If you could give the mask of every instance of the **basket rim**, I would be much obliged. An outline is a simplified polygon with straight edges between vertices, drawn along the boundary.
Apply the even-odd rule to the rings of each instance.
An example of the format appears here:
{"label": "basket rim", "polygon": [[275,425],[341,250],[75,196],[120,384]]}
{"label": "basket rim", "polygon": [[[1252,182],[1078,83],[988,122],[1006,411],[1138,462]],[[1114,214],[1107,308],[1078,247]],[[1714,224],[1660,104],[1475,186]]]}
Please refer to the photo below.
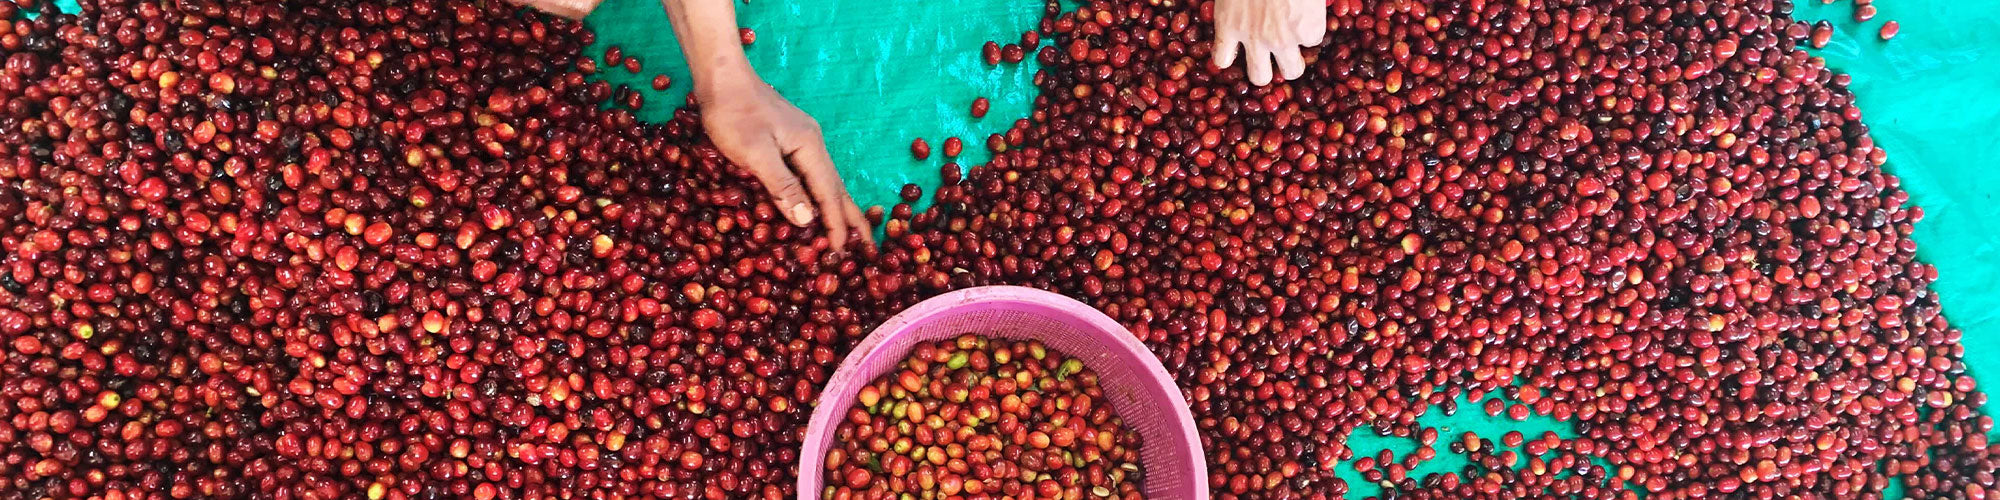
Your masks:
{"label": "basket rim", "polygon": [[[1138,359],[1149,376],[1147,381],[1179,400],[1167,406],[1172,414],[1157,417],[1175,422],[1178,438],[1167,444],[1183,449],[1195,473],[1186,479],[1196,498],[1206,498],[1209,489],[1205,454],[1185,396],[1158,358],[1128,330],[1097,309],[1067,296],[1035,288],[1006,285],[992,285],[956,290],[927,299],[900,312],[875,328],[845,356],[818,396],[799,450],[796,495],[799,500],[814,500],[824,483],[824,449],[815,441],[829,441],[837,421],[833,406],[821,403],[837,385],[853,385],[863,368],[882,356],[906,356],[907,352],[891,353],[883,347],[909,327],[965,306],[986,303],[1013,303],[1043,308],[1108,333],[1120,354]],[[855,395],[842,394],[850,407]],[[859,392],[856,386],[845,392]]]}

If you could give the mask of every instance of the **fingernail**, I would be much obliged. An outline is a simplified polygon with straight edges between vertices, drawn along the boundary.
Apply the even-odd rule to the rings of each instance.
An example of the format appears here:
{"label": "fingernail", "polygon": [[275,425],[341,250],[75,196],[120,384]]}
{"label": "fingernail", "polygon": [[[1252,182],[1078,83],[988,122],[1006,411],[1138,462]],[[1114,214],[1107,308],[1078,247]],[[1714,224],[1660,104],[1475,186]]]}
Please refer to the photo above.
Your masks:
{"label": "fingernail", "polygon": [[788,211],[788,216],[795,224],[804,225],[811,221],[813,214],[812,208],[808,205],[804,203],[799,203],[792,206]]}

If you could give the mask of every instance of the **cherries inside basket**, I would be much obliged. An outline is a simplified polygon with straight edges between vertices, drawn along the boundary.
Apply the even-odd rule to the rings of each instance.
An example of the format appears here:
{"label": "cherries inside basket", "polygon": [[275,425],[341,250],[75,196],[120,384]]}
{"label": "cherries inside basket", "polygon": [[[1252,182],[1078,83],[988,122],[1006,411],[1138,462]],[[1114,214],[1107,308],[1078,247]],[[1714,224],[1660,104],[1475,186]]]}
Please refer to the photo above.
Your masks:
{"label": "cherries inside basket", "polygon": [[942,498],[979,495],[1020,498],[1141,498],[1140,435],[1128,428],[1105,401],[1097,374],[1081,363],[1034,341],[1015,341],[968,334],[954,338],[918,344],[901,364],[864,387],[838,427],[824,463],[828,480],[821,492],[821,498]]}

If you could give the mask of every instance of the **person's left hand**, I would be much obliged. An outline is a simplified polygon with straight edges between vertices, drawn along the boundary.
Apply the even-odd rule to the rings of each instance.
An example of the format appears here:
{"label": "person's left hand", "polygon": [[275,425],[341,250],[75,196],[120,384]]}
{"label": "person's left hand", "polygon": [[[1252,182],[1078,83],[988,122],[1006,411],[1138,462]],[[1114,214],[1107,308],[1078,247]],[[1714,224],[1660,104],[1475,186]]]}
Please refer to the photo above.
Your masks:
{"label": "person's left hand", "polygon": [[833,249],[843,249],[851,231],[857,234],[872,247],[873,239],[869,224],[848,193],[825,148],[819,125],[809,116],[786,100],[753,73],[715,79],[715,85],[697,85],[695,92],[705,129],[713,142],[730,160],[752,172],[767,188],[780,212],[792,223],[803,226],[813,221],[815,201]]}

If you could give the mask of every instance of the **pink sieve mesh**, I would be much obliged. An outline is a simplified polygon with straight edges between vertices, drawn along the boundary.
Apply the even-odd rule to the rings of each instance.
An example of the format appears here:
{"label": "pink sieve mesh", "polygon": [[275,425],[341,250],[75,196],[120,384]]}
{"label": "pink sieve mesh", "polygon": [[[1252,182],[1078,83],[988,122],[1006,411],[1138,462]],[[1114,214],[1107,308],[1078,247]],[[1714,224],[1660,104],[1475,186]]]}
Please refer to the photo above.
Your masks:
{"label": "pink sieve mesh", "polygon": [[1149,499],[1207,499],[1207,475],[1198,437],[1182,394],[1153,354],[1114,321],[1089,306],[1054,293],[1024,287],[998,286],[967,289],[935,297],[908,309],[881,325],[849,354],[822,393],[804,439],[799,474],[798,499],[815,499],[823,489],[824,455],[832,443],[839,416],[847,413],[861,387],[897,366],[916,343],[945,339],[968,333],[1020,340],[1034,339],[1098,372],[1106,398],[1123,421],[1141,435],[1142,487]]}

